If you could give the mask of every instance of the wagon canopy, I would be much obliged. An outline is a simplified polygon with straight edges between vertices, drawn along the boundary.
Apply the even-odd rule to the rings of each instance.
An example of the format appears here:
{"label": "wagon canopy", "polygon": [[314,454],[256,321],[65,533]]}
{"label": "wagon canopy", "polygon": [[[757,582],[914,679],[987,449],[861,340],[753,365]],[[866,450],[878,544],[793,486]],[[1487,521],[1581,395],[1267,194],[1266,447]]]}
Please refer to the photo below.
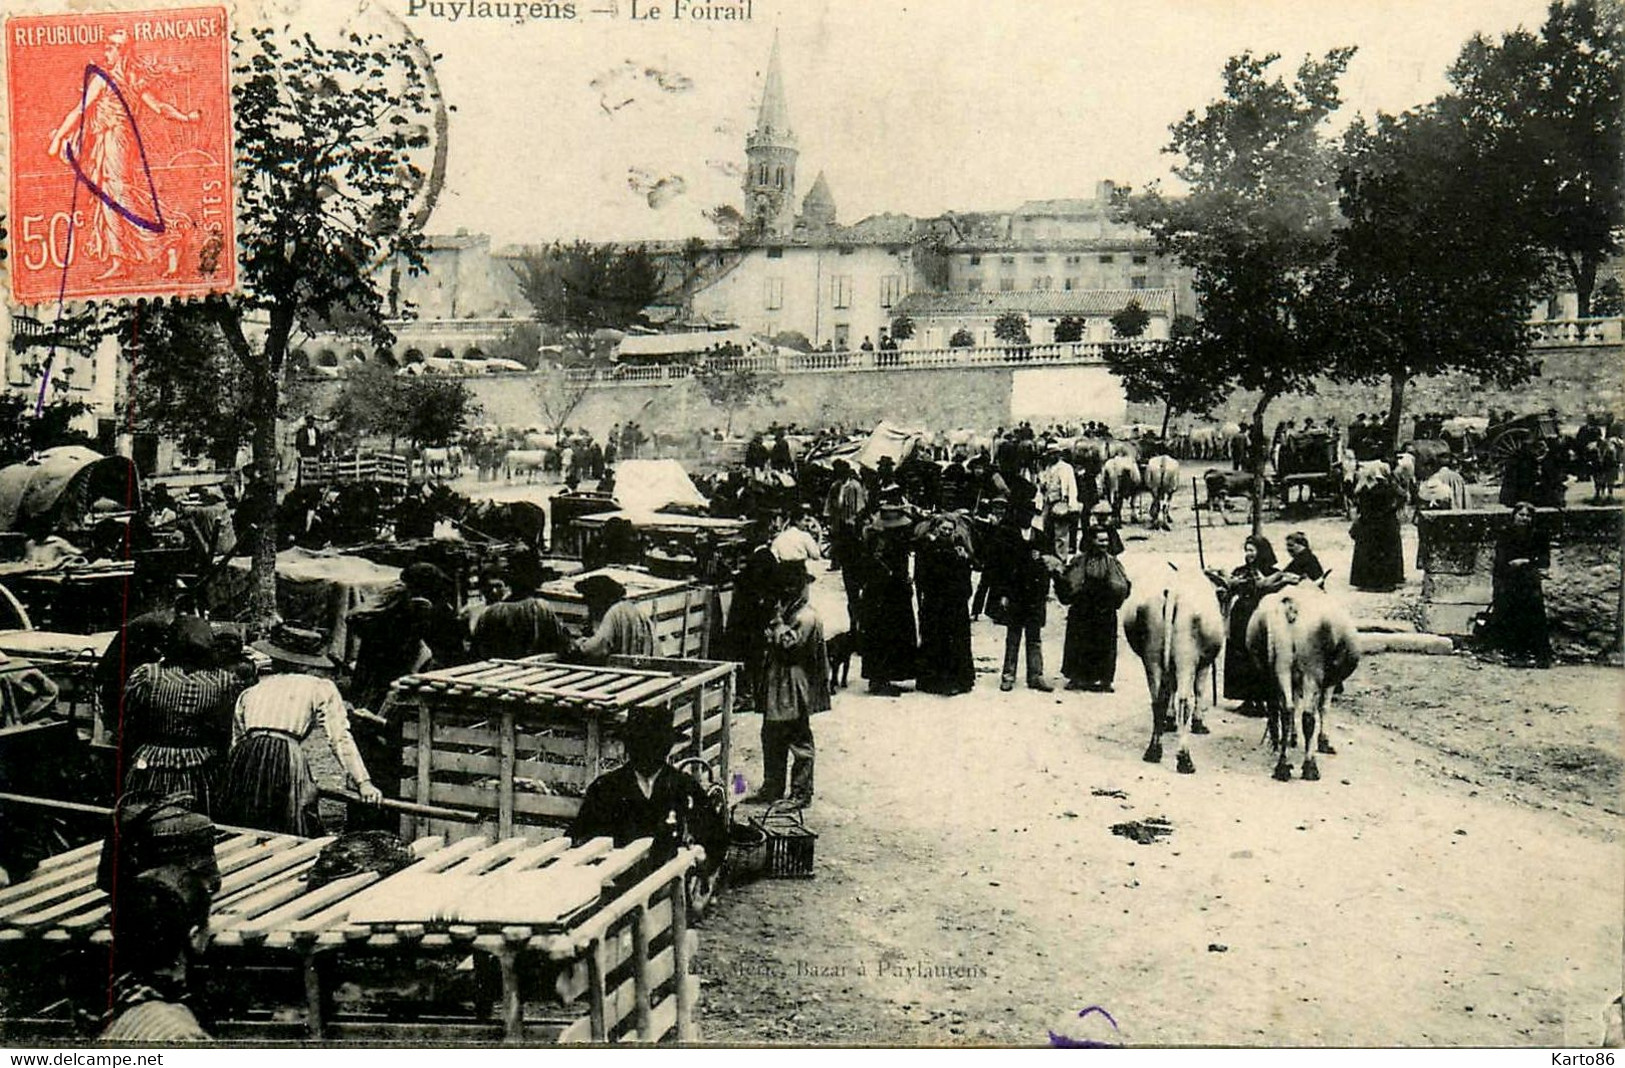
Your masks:
{"label": "wagon canopy", "polygon": [[882,457],[889,457],[895,466],[899,466],[923,443],[930,437],[924,430],[901,427],[888,421],[881,421],[866,439],[823,446],[808,456],[808,461],[831,467],[837,459],[842,459],[853,465],[871,469],[877,468]]}
{"label": "wagon canopy", "polygon": [[636,512],[651,512],[675,506],[700,509],[708,507],[709,502],[698,490],[681,465],[675,459],[625,460],[615,464],[614,496],[616,503],[625,510]]}
{"label": "wagon canopy", "polygon": [[140,508],[139,480],[132,460],[121,456],[104,456],[84,446],[64,446],[44,450],[31,460],[0,469],[0,530],[39,533],[76,530],[86,528],[93,504],[100,498],[107,498],[128,509]]}

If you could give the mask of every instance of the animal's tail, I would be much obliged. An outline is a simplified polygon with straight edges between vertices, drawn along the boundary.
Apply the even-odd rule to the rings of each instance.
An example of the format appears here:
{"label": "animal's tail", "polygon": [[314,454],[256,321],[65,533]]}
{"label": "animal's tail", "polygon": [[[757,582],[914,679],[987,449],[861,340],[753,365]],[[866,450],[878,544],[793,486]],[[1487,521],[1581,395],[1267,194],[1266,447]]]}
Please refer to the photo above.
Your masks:
{"label": "animal's tail", "polygon": [[1172,678],[1172,664],[1174,627],[1177,622],[1178,610],[1178,598],[1174,591],[1164,588],[1161,612],[1162,616],[1162,632],[1163,639],[1160,656],[1163,685],[1168,686]]}

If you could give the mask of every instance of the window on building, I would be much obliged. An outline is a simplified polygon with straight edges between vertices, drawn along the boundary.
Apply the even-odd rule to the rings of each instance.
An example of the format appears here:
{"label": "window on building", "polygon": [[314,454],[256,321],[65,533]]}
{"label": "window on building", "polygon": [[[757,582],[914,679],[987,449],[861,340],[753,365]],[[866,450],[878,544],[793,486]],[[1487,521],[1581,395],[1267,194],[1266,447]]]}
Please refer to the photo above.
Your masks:
{"label": "window on building", "polygon": [[764,332],[769,338],[776,337],[779,332],[779,324],[774,320],[768,320],[765,324]]}
{"label": "window on building", "polygon": [[783,279],[778,277],[764,279],[764,305],[767,310],[777,310],[783,308]]}
{"label": "window on building", "polygon": [[759,174],[759,184],[764,185],[768,184],[768,165],[764,163],[760,165]]}
{"label": "window on building", "polygon": [[903,298],[903,279],[901,275],[891,274],[881,277],[880,303],[883,308],[891,308]]}
{"label": "window on building", "polygon": [[842,256],[850,256],[854,254],[854,248],[850,246],[845,246],[838,249],[838,254]]}
{"label": "window on building", "polygon": [[1015,261],[1015,256],[1005,255],[1000,257],[1000,264],[1006,266],[1014,265]]}
{"label": "window on building", "polygon": [[783,247],[771,247],[767,249],[767,258],[772,259],[782,259],[784,251]]}
{"label": "window on building", "polygon": [[1077,288],[1078,279],[1074,277],[1068,277],[1064,279],[1064,289],[1067,291],[1071,291]]}
{"label": "window on building", "polygon": [[982,258],[980,254],[973,254],[969,256],[969,264],[973,266],[977,266],[981,264]]}
{"label": "window on building", "polygon": [[1114,261],[1114,256],[1111,254],[1101,254],[1098,258],[1098,262],[1101,264],[1112,264]]}
{"label": "window on building", "polygon": [[1146,265],[1148,261],[1147,255],[1143,254],[1137,254],[1132,257],[1132,263],[1136,265]]}
{"label": "window on building", "polygon": [[1034,255],[1032,258],[1032,263],[1037,264],[1047,264],[1047,255]]}
{"label": "window on building", "polygon": [[1130,289],[1142,290],[1147,288],[1147,277],[1143,275],[1136,275],[1130,279]]}
{"label": "window on building", "polygon": [[1069,265],[1073,265],[1081,263],[1081,256],[1077,255],[1067,255],[1065,258],[1065,263]]}
{"label": "window on building", "polygon": [[1007,292],[1013,291],[1015,286],[1015,280],[1012,278],[1000,278],[1000,292]]}
{"label": "window on building", "polygon": [[850,347],[851,328],[849,323],[835,323],[834,328],[834,345],[836,349],[844,350]]}
{"label": "window on building", "polygon": [[785,180],[785,173],[783,165],[776,168],[775,177],[775,185],[780,189],[784,188]]}
{"label": "window on building", "polygon": [[1053,277],[1049,276],[1042,276],[1033,278],[1032,289],[1036,291],[1047,291],[1053,288]]}
{"label": "window on building", "polygon": [[836,308],[847,308],[851,306],[852,290],[852,277],[847,275],[836,275],[831,277],[831,296],[832,306]]}
{"label": "window on building", "polygon": [[967,291],[973,293],[978,293],[982,291],[983,285],[983,280],[979,277],[967,278]]}

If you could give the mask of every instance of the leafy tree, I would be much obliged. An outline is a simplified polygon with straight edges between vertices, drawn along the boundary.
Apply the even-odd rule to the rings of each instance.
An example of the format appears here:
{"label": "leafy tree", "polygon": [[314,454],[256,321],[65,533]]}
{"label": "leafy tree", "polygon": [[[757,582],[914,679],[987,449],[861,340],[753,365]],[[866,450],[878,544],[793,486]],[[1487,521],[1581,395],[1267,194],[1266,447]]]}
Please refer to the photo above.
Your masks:
{"label": "leafy tree", "polygon": [[760,372],[739,364],[721,365],[708,361],[695,367],[693,378],[711,404],[723,410],[726,417],[725,433],[732,438],[734,419],[738,412],[755,405],[779,406],[784,402],[777,396],[783,382],[779,376]]}
{"label": "leafy tree", "polygon": [[970,348],[975,346],[975,337],[967,327],[960,327],[949,338],[948,344],[949,348]]}
{"label": "leafy tree", "polygon": [[1173,414],[1205,414],[1224,399],[1228,391],[1228,380],[1219,369],[1201,360],[1195,319],[1181,315],[1175,320],[1166,343],[1136,344],[1119,341],[1104,345],[1103,358],[1107,366],[1121,380],[1128,401],[1144,404],[1161,403],[1164,409],[1161,434],[1165,438]]}
{"label": "leafy tree", "polygon": [[1085,320],[1080,317],[1067,315],[1061,318],[1057,323],[1054,336],[1057,343],[1075,343],[1081,341],[1084,335],[1086,327]]}
{"label": "leafy tree", "polygon": [[898,314],[891,323],[891,336],[899,342],[911,339],[916,335],[916,325],[913,319],[906,314]]}
{"label": "leafy tree", "polygon": [[[242,293],[160,309],[165,328],[191,336],[193,352],[178,355],[136,335],[135,348],[147,348],[147,358],[137,360],[137,377],[150,376],[148,384],[179,395],[173,381],[196,370],[241,393],[237,408],[250,432],[254,473],[244,501],[254,515],[251,610],[255,622],[264,626],[275,614],[276,495],[279,476],[278,424],[290,337],[295,329],[339,318],[369,325],[378,343],[390,340],[383,323],[387,297],[378,287],[376,266],[393,259],[417,270],[422,266],[419,236],[410,214],[427,177],[419,162],[430,148],[431,72],[417,50],[377,34],[350,33],[337,45],[265,27],[250,27],[236,42],[232,82],[240,182],[237,192]],[[194,418],[229,424],[217,400],[196,408]],[[150,308],[132,311],[137,329],[155,316]],[[206,338],[205,324],[213,326],[215,338]]]}
{"label": "leafy tree", "polygon": [[345,379],[338,395],[328,413],[337,437],[356,446],[366,437],[389,438],[391,452],[395,449],[406,419],[403,385],[405,379],[380,362],[372,361],[359,367]]}
{"label": "leafy tree", "polygon": [[1280,56],[1243,53],[1225,64],[1222,96],[1173,125],[1170,150],[1184,159],[1174,170],[1190,189],[1184,198],[1165,197],[1157,190],[1130,199],[1124,210],[1127,218],[1153,233],[1159,249],[1189,267],[1204,319],[1192,343],[1171,348],[1187,360],[1190,374],[1215,377],[1258,394],[1251,419],[1252,512],[1254,530],[1260,530],[1266,450],[1261,427],[1270,404],[1280,395],[1310,391],[1324,364],[1307,327],[1314,301],[1313,274],[1330,257],[1337,206],[1338,151],[1322,130],[1340,103],[1337,84],[1355,50],[1339,47],[1320,60],[1306,58],[1290,82],[1270,71]]}
{"label": "leafy tree", "polygon": [[1336,379],[1370,381],[1386,379],[1390,387],[1388,455],[1396,455],[1406,386],[1416,377],[1460,371],[1511,389],[1538,373],[1539,365],[1530,355],[1528,311],[1545,274],[1545,253],[1525,231],[1500,225],[1501,193],[1497,177],[1484,171],[1475,142],[1474,120],[1445,101],[1395,117],[1380,115],[1374,127],[1358,122],[1345,135],[1346,164],[1339,180],[1344,227],[1338,232],[1334,259],[1318,273],[1320,332]]}
{"label": "leafy tree", "polygon": [[493,358],[513,360],[534,371],[541,365],[541,331],[535,323],[525,319],[508,328],[501,338],[492,346],[490,354]]}
{"label": "leafy tree", "polygon": [[1131,299],[1128,304],[1109,318],[1116,338],[1133,339],[1141,337],[1149,325],[1151,317],[1138,301]]}
{"label": "leafy tree", "polygon": [[1500,182],[1506,199],[1495,225],[1523,231],[1554,254],[1578,295],[1580,317],[1589,317],[1599,266],[1620,250],[1625,221],[1625,92],[1620,73],[1625,64],[1625,7],[1616,0],[1554,0],[1538,36],[1520,28],[1495,42],[1478,35],[1465,46],[1449,75],[1455,91],[1448,105],[1463,112],[1491,175]]}
{"label": "leafy tree", "polygon": [[1593,296],[1591,310],[1594,316],[1616,316],[1625,315],[1625,292],[1618,277],[1609,277],[1599,284]]}
{"label": "leafy tree", "polygon": [[642,246],[623,248],[580,241],[569,245],[557,243],[540,252],[524,255],[514,266],[520,289],[541,320],[556,325],[564,334],[569,366],[586,367],[598,362],[599,353],[594,340],[601,330],[621,330],[641,320],[642,311],[662,293],[662,273],[652,256]]}
{"label": "leafy tree", "polygon": [[1030,344],[1027,319],[1021,312],[1009,311],[999,315],[995,321],[993,333],[995,337],[1012,345],[1025,345]]}
{"label": "leafy tree", "polygon": [[466,382],[459,377],[417,376],[404,379],[401,391],[401,434],[418,447],[442,447],[456,440],[466,431],[469,421],[481,411]]}
{"label": "leafy tree", "polygon": [[[211,311],[196,305],[153,303],[143,312],[131,309],[128,326],[117,331],[134,371],[127,411],[137,416],[142,427],[171,438],[184,455],[234,459],[255,419],[254,395]],[[298,370],[291,361],[286,372],[294,375]]]}

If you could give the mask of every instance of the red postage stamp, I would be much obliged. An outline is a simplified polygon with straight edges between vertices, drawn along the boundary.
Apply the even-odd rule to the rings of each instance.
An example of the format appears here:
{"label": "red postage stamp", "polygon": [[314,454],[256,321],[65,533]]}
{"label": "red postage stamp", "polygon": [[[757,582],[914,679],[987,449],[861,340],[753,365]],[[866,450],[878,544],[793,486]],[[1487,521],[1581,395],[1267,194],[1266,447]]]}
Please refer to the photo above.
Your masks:
{"label": "red postage stamp", "polygon": [[229,77],[230,43],[225,6],[10,17],[5,21],[6,80],[9,102],[10,272],[14,300],[24,304],[137,296],[186,296],[233,289],[237,270]]}

